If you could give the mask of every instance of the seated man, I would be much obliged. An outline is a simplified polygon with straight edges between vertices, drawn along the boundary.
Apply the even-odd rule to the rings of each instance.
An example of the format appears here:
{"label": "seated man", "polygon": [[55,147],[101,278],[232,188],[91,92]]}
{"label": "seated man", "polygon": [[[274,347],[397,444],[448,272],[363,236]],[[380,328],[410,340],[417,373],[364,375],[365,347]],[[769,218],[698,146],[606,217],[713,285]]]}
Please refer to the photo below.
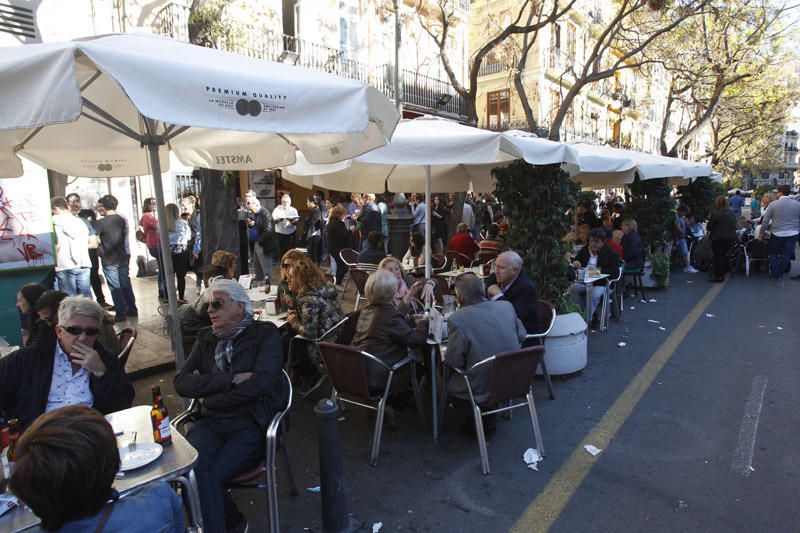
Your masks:
{"label": "seated man", "polygon": [[201,418],[188,430],[187,438],[200,454],[196,471],[205,530],[210,532],[245,531],[248,523],[224,489],[228,482],[258,465],[265,457],[265,430],[276,412],[286,405],[287,393],[281,373],[282,353],[278,329],[269,322],[253,322],[251,303],[246,292],[236,281],[219,279],[214,281],[206,292],[211,329],[201,331],[189,357],[174,379],[176,393],[187,398],[199,398],[202,405]]}
{"label": "seated man", "polygon": [[365,241],[366,244],[358,255],[357,258],[357,263],[362,264],[369,264],[378,265],[382,259],[386,257],[384,246],[384,239],[382,233],[379,231],[370,231]]}
{"label": "seated man", "polygon": [[448,245],[448,251],[456,251],[466,256],[471,259],[474,259],[479,249],[479,248],[471,236],[466,224],[460,222],[457,226],[456,233],[450,241]]}
{"label": "seated man", "polygon": [[153,532],[176,533],[185,531],[181,499],[163,480],[148,484],[121,500],[112,486],[121,465],[114,431],[108,421],[98,412],[84,406],[68,406],[40,416],[22,436],[16,449],[16,462],[9,486],[35,513],[42,521],[41,528],[46,531],[76,532],[81,531],[124,531],[134,533],[148,533]]}
{"label": "seated man", "polygon": [[503,243],[502,239],[499,236],[499,226],[496,224],[489,224],[487,231],[487,237],[479,242],[479,252],[492,252],[499,253]]}
{"label": "seated man", "polygon": [[509,251],[499,255],[495,261],[495,272],[486,281],[488,297],[493,300],[506,300],[513,305],[517,315],[529,333],[536,333],[542,328],[538,322],[537,299],[537,293],[532,281],[522,269],[523,261],[517,252]]}
{"label": "seated man", "polygon": [[[589,244],[580,250],[572,263],[573,268],[594,268],[614,278],[619,274],[619,256],[605,241],[605,231],[601,228],[596,228],[590,231]],[[608,278],[595,282],[591,287],[591,301],[590,305],[591,327],[596,328],[599,322],[598,318],[593,316],[604,295]],[[585,301],[587,286],[578,282],[571,284],[570,293],[574,302],[585,307]]]}
{"label": "seated man", "polygon": [[58,309],[58,324],[54,326],[56,335],[44,342],[21,349],[0,360],[0,410],[6,419],[17,418],[23,428],[28,426],[41,414],[69,405],[88,405],[106,414],[130,407],[134,396],[134,390],[124,371],[119,365],[115,354],[108,352],[97,340],[103,317],[103,309],[95,302],[82,296],[73,296],[63,299]]}
{"label": "seated man", "polygon": [[[456,299],[460,308],[448,318],[448,346],[446,354],[446,361],[450,366],[464,370],[493,355],[508,351],[517,350],[526,337],[527,331],[516,314],[513,306],[507,301],[490,301],[486,299],[482,281],[472,273],[465,273],[457,277],[455,284]],[[480,404],[488,399],[488,367],[478,375],[469,375],[475,401]],[[447,384],[449,393],[459,399],[469,399],[464,379],[458,375],[452,375]],[[495,417],[489,419],[484,427],[487,434],[493,431]],[[472,430],[471,415],[462,426],[462,430],[466,432]]]}

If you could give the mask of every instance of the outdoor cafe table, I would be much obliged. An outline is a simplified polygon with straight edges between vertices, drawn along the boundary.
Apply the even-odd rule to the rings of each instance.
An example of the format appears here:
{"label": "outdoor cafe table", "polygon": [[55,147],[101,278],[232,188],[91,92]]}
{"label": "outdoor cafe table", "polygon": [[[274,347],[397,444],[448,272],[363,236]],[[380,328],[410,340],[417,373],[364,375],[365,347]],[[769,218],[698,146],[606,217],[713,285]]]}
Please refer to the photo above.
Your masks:
{"label": "outdoor cafe table", "polygon": [[590,315],[591,313],[591,288],[596,282],[609,277],[609,274],[601,274],[597,276],[587,276],[582,280],[577,278],[574,282],[584,285],[586,290],[585,320],[587,325],[590,323],[591,319]]}
{"label": "outdoor cafe table", "polygon": [[[113,486],[123,498],[137,489],[157,481],[164,481],[176,483],[182,486],[188,496],[188,505],[189,523],[196,528],[202,527],[202,518],[196,479],[193,469],[198,459],[198,453],[180,433],[172,431],[172,444],[164,446],[161,456],[151,463],[140,468],[127,471],[124,477],[116,478]],[[116,437],[118,447],[128,446],[133,431],[137,431],[137,443],[153,442],[153,434],[150,419],[151,406],[145,405],[131,408],[105,416],[116,432],[124,432]],[[20,506],[0,518],[0,533],[9,533],[27,530],[39,524],[40,520],[29,508]]]}
{"label": "outdoor cafe table", "polygon": [[489,277],[488,275],[484,274],[484,269],[483,264],[479,266],[472,267],[466,268],[460,268],[450,271],[437,273],[437,275],[442,277],[449,278],[455,278],[463,274],[468,273],[473,273],[479,278],[483,279]]}

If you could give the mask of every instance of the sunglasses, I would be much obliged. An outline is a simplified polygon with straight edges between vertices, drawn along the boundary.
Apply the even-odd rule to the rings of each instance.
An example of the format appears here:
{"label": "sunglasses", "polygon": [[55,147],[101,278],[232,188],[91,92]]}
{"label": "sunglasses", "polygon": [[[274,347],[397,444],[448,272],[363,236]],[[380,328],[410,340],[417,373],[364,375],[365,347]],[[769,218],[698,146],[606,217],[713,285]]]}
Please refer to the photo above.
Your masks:
{"label": "sunglasses", "polygon": [[61,329],[66,331],[70,334],[74,336],[78,336],[85,332],[87,336],[95,336],[99,334],[100,330],[99,328],[94,328],[90,327],[88,328],[84,328],[77,326],[66,326]]}
{"label": "sunglasses", "polygon": [[225,301],[223,300],[216,299],[209,302],[209,303],[213,309],[218,310],[225,306]]}
{"label": "sunglasses", "polygon": [[287,270],[290,268],[291,268],[292,265],[288,263],[282,263],[281,266],[282,269]]}

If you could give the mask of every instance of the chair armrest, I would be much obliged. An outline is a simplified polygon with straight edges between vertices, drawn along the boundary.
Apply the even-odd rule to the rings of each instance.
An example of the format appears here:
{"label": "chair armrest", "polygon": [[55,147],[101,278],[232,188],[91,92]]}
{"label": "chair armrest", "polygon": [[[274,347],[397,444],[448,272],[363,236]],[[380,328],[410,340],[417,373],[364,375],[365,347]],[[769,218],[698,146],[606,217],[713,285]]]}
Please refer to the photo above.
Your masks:
{"label": "chair armrest", "polygon": [[200,408],[200,404],[197,399],[193,398],[190,403],[188,408],[179,414],[172,420],[170,425],[177,430],[186,422],[194,416],[199,414]]}
{"label": "chair armrest", "polygon": [[393,372],[406,365],[410,363],[415,362],[414,358],[410,356],[407,356],[402,359],[393,365],[390,369]]}

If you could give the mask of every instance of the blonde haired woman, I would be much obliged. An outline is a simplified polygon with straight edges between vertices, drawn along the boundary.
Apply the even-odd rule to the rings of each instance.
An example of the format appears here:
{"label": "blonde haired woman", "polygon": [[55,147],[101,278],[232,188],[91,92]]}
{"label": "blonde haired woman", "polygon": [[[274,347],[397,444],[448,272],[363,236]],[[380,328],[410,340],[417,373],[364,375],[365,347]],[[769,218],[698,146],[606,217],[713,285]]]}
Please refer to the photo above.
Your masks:
{"label": "blonde haired woman", "polygon": [[416,298],[420,300],[429,302],[433,300],[433,294],[436,284],[435,280],[417,280],[411,275],[404,275],[404,270],[401,262],[395,257],[390,256],[383,259],[379,264],[378,269],[390,272],[394,277],[396,281],[395,292],[392,300],[395,306],[403,313],[410,314],[413,312],[413,300]]}

